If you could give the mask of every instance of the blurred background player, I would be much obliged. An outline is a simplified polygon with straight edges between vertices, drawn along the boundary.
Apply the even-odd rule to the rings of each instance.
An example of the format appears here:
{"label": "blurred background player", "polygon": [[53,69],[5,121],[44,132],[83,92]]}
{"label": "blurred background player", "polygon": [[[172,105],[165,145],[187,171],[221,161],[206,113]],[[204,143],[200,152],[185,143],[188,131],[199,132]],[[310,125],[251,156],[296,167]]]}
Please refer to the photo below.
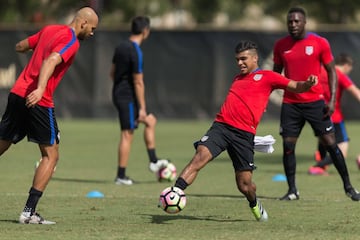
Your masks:
{"label": "blurred background player", "polygon": [[258,199],[256,195],[256,185],[252,180],[253,170],[255,170],[254,157],[254,139],[257,127],[267,105],[270,94],[275,89],[285,89],[295,92],[302,92],[307,91],[316,83],[317,79],[313,76],[309,77],[307,81],[292,81],[279,74],[269,70],[261,70],[258,65],[258,54],[257,45],[250,41],[242,41],[235,48],[235,57],[240,71],[238,75],[234,77],[233,81],[226,98],[211,127],[203,137],[199,141],[195,143],[196,152],[192,159],[183,170],[176,181],[175,186],[183,190],[188,186],[193,183],[199,171],[209,162],[215,158],[224,151],[227,150],[233,165],[237,187],[240,192],[245,195],[249,203],[249,206],[257,221],[266,221],[268,217],[267,213]]}
{"label": "blurred background player", "polygon": [[49,25],[44,27],[40,31],[17,43],[15,48],[17,52],[26,52],[33,50],[32,56],[20,75],[12,88],[8,98],[8,103],[0,124],[0,156],[13,144],[15,144],[27,136],[29,141],[33,142],[38,144],[41,155],[41,160],[34,174],[32,186],[29,191],[29,196],[22,213],[20,214],[19,222],[23,224],[55,224],[55,222],[46,220],[39,215],[36,211],[36,207],[52,175],[59,157],[59,132],[54,110],[53,94],[60,81],[65,73],[71,65],[80,46],[79,41],[92,36],[98,24],[98,17],[94,10],[88,7],[79,10],[76,14],[72,22],[68,25]]}
{"label": "blurred background player", "polygon": [[[345,91],[349,92],[356,100],[360,102],[360,90],[351,80],[348,75],[352,71],[353,65],[353,61],[352,57],[347,54],[343,53],[338,55],[335,59],[335,66],[338,79],[337,89],[336,94],[336,101],[334,113],[331,115],[331,119],[334,124],[336,141],[343,154],[344,158],[346,159],[348,152],[349,142],[349,138],[346,129],[345,125],[344,118],[341,107],[341,101],[344,90]],[[312,166],[308,169],[309,174],[316,175],[326,175],[328,174],[326,170],[329,164],[333,164],[332,163],[331,157],[327,155],[327,152],[324,146],[319,142],[318,149],[315,153],[315,160],[317,161],[316,165]],[[326,102],[328,102],[330,98],[330,90],[328,86],[328,80],[326,71],[322,68],[321,74],[319,78],[319,82],[323,85],[324,91],[324,97]],[[359,157],[357,160],[357,164],[359,168],[360,166]]]}
{"label": "blurred background player", "polygon": [[168,160],[164,159],[158,160],[155,149],[155,129],[157,120],[153,113],[148,113],[146,107],[144,78],[143,73],[143,54],[140,46],[143,41],[147,39],[150,33],[150,18],[142,16],[137,16],[132,21],[130,38],[120,43],[115,50],[112,61],[112,66],[110,75],[113,81],[113,89],[112,94],[113,102],[118,111],[121,130],[120,141],[118,147],[118,168],[115,183],[119,185],[132,185],[134,181],[126,175],[126,171],[135,129],[137,129],[139,123],[145,124],[144,133],[144,139],[150,161],[149,170],[156,173],[162,167],[168,165]]}
{"label": "blurred background player", "polygon": [[313,33],[307,33],[305,29],[306,21],[306,14],[304,9],[299,7],[294,7],[288,10],[287,19],[287,26],[289,35],[280,39],[275,43],[274,50],[274,63],[273,70],[281,74],[284,69],[285,76],[296,81],[302,81],[306,79],[308,75],[313,74],[319,77],[322,64],[328,75],[328,81],[330,92],[330,99],[326,107],[323,97],[323,89],[321,85],[314,86],[309,92],[299,94],[295,94],[285,90],[281,108],[280,127],[280,134],[283,140],[283,166],[287,178],[288,188],[287,193],[279,200],[299,200],[299,194],[296,184],[295,178],[296,172],[296,160],[295,151],[298,138],[306,122],[309,122],[314,132],[329,153],[338,172],[342,179],[344,191],[353,201],[360,201],[360,194],[351,184],[349,175],[345,160],[339,148],[336,143],[334,128],[330,118],[335,108],[335,98],[337,78],[334,61],[329,42],[325,38]]}

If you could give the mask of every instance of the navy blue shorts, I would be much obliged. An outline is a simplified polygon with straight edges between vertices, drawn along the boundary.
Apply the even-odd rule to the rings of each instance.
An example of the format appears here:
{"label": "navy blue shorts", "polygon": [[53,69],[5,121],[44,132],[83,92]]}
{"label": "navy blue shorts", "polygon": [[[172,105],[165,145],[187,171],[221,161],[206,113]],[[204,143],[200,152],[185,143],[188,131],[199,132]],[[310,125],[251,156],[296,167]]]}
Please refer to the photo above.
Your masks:
{"label": "navy blue shorts", "polygon": [[339,123],[334,123],[335,132],[336,142],[338,144],[344,142],[349,142],[350,140],[347,133],[344,121],[343,121]]}
{"label": "navy blue shorts", "polygon": [[217,157],[221,153],[227,149],[229,156],[232,161],[233,165],[235,171],[253,170],[257,167],[254,164],[254,135],[250,133],[219,122],[214,122],[211,127],[207,132],[198,142],[194,143],[195,149],[199,145],[203,145],[207,147],[211,153],[213,158]]}
{"label": "navy blue shorts", "polygon": [[10,141],[16,143],[22,140],[26,135],[29,141],[41,144],[52,145],[59,142],[59,132],[53,108],[44,107],[37,105],[31,108],[27,108],[25,105],[25,99],[11,92],[8,97],[8,103],[4,114],[2,117],[0,124],[0,139]]}
{"label": "navy blue shorts", "polygon": [[121,130],[132,130],[137,128],[138,126],[137,120],[139,112],[138,104],[135,102],[130,100],[126,100],[114,99],[113,102],[116,108],[117,108],[120,125]]}
{"label": "navy blue shorts", "polygon": [[297,103],[293,104],[283,103],[281,108],[280,127],[280,134],[284,137],[297,137],[300,135],[301,131],[305,124],[307,121],[311,126],[314,132],[315,136],[321,136],[325,134],[330,133],[335,131],[333,124],[329,116],[325,117],[324,116],[326,112],[326,106],[324,100],[314,102],[306,103]]}

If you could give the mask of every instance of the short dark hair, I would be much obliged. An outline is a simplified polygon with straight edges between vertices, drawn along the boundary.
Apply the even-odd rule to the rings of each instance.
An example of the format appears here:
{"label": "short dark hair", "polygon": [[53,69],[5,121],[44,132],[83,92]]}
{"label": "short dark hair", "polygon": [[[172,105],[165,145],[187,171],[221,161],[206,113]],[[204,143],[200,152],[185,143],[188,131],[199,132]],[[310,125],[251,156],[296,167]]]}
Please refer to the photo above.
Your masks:
{"label": "short dark hair", "polygon": [[148,17],[144,16],[138,16],[134,18],[133,18],[131,26],[131,33],[134,34],[141,34],[144,29],[149,28],[150,28],[150,19]]}
{"label": "short dark hair", "polygon": [[345,53],[340,53],[340,54],[336,56],[335,60],[335,64],[341,66],[346,64],[353,65],[353,60],[351,56]]}
{"label": "short dark hair", "polygon": [[295,13],[301,13],[306,19],[306,12],[304,8],[300,7],[291,7],[288,12],[288,14]]}
{"label": "short dark hair", "polygon": [[257,52],[258,47],[256,43],[253,42],[248,40],[243,40],[245,41],[241,41],[236,45],[235,50],[235,52],[238,53],[248,50],[255,50]]}

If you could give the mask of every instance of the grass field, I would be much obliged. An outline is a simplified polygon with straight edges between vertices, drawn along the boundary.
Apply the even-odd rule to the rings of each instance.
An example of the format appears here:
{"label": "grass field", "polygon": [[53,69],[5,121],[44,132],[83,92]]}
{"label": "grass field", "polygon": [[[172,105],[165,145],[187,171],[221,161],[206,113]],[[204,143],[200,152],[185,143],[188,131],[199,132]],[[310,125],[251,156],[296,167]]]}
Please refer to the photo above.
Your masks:
{"label": "grass field", "polygon": [[[23,208],[32,179],[34,166],[39,157],[37,145],[24,141],[14,146],[0,158],[0,204],[2,208],[0,215],[0,239],[67,239],[192,239],[196,240],[209,239],[340,239],[359,239],[360,203],[351,201],[344,193],[340,179],[333,166],[329,170],[330,176],[309,176],[306,171],[312,163],[316,143],[309,126],[305,127],[297,147],[297,182],[301,197],[300,201],[284,202],[275,200],[287,191],[287,182],[273,182],[272,177],[277,174],[283,174],[281,159],[281,140],[278,134],[278,122],[262,122],[258,130],[258,135],[272,134],[277,140],[274,154],[256,153],[256,164],[258,168],[254,173],[254,180],[257,185],[257,193],[269,215],[269,222],[256,222],[249,209],[247,202],[236,188],[232,166],[225,152],[200,172],[196,181],[186,190],[187,198],[187,207],[177,215],[170,215],[157,208],[158,196],[171,183],[158,183],[148,169],[148,162],[141,131],[137,131],[127,172],[129,176],[136,180],[138,184],[131,186],[118,186],[113,183],[116,170],[116,151],[119,134],[117,120],[105,121],[61,120],[59,124],[61,131],[60,160],[57,170],[38,206],[38,211],[48,219],[56,221],[57,225],[21,225],[16,222]],[[157,130],[157,151],[159,156],[172,160],[180,171],[190,159],[194,152],[192,145],[193,141],[199,139],[210,125],[211,121],[160,121]],[[360,141],[360,122],[348,122],[347,127],[351,138],[349,156],[347,162],[353,185],[360,189],[360,173],[354,161],[357,154]],[[98,199],[86,198],[86,194],[93,190],[101,191],[106,197]]]}

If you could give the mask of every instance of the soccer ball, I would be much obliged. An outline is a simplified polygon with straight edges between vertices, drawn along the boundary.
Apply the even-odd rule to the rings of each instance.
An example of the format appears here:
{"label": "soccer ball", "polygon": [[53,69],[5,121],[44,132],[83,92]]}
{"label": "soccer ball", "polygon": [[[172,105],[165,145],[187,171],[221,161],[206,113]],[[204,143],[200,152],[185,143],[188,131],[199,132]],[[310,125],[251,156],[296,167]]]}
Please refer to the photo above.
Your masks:
{"label": "soccer ball", "polygon": [[180,212],[186,205],[186,197],[185,193],[179,188],[177,187],[168,187],[162,191],[160,195],[158,207],[159,207],[168,213],[173,214]]}
{"label": "soccer ball", "polygon": [[167,181],[171,182],[171,181],[175,180],[176,176],[177,176],[176,169],[175,165],[172,163],[168,163],[167,166],[160,168],[157,174],[158,181]]}

